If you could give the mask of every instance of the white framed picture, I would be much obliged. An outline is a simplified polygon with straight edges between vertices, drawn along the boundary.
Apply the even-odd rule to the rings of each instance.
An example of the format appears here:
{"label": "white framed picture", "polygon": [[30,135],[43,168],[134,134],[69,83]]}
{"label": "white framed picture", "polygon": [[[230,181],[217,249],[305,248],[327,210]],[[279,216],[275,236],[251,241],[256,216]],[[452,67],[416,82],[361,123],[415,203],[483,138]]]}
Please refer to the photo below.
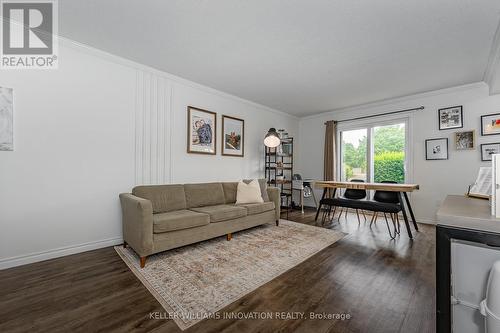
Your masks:
{"label": "white framed picture", "polygon": [[425,140],[426,160],[448,160],[448,138],[437,138],[435,139],[429,139]]}

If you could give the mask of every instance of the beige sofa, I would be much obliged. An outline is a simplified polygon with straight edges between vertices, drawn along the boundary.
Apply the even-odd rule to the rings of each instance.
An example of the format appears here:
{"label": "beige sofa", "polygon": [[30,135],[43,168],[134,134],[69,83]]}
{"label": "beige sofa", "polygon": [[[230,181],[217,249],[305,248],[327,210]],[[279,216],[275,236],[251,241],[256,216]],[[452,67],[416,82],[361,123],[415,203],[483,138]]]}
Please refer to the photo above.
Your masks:
{"label": "beige sofa", "polygon": [[265,180],[261,178],[259,182],[264,203],[236,205],[237,182],[172,185],[136,186],[131,193],[120,193],[122,213],[124,246],[130,245],[140,257],[140,265],[144,267],[147,256],[160,252],[220,236],[227,235],[227,240],[231,240],[231,233],[274,221],[278,226],[280,215],[280,194],[278,188],[267,188]]}

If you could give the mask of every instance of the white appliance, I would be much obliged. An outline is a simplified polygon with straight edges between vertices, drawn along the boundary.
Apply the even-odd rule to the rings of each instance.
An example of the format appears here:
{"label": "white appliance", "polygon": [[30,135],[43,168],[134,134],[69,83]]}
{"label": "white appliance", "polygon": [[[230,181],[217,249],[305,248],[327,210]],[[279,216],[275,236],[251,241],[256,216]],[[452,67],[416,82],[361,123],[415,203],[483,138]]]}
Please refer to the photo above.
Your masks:
{"label": "white appliance", "polygon": [[489,276],[486,294],[486,298],[480,304],[480,311],[483,316],[485,316],[485,333],[495,333],[500,332],[500,260],[494,263],[491,269]]}
{"label": "white appliance", "polygon": [[[493,323],[494,315],[500,318],[500,248],[487,246],[482,244],[464,241],[452,240],[451,245],[451,271],[452,297],[451,301],[452,305],[452,325],[454,333],[481,333],[485,332],[485,319],[481,314],[481,303],[486,297],[486,303],[490,312],[486,319]],[[487,333],[500,333],[499,329],[495,330],[488,330]],[[490,279],[490,283],[488,288],[488,280],[489,276],[496,276]]]}

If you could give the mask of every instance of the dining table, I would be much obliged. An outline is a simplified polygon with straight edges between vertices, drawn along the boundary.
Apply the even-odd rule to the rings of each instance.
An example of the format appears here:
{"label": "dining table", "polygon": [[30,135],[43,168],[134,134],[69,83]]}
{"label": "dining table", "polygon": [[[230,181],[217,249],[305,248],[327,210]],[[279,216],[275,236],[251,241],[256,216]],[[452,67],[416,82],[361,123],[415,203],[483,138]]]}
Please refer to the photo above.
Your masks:
{"label": "dining table", "polygon": [[418,227],[411,204],[408,197],[408,193],[419,190],[419,184],[393,183],[355,182],[343,181],[315,181],[315,188],[323,189],[323,193],[316,213],[315,220],[317,220],[319,214],[322,206],[322,202],[326,197],[328,192],[330,192],[330,197],[334,198],[338,188],[366,190],[375,190],[397,192],[407,232],[410,239],[414,239],[411,230],[406,209],[408,209],[415,230],[418,231]]}

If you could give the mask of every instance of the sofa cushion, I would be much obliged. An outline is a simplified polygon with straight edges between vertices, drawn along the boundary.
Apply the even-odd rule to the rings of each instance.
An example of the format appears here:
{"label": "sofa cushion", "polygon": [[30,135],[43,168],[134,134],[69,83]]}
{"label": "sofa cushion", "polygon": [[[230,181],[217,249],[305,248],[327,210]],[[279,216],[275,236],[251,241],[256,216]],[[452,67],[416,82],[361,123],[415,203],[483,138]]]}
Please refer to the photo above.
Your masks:
{"label": "sofa cushion", "polygon": [[266,202],[262,203],[258,203],[246,204],[238,205],[238,207],[245,207],[247,210],[247,214],[249,215],[253,215],[262,213],[267,211],[271,211],[275,209],[275,206],[273,202]]}
{"label": "sofa cushion", "polygon": [[242,204],[259,203],[265,202],[262,197],[260,188],[259,184],[257,180],[253,180],[253,181],[247,184],[245,182],[241,181],[238,183],[236,205]]}
{"label": "sofa cushion", "polygon": [[[263,199],[265,202],[269,202],[270,200],[267,191],[267,180],[265,179],[258,179],[259,184],[261,192],[261,195]],[[246,182],[250,182],[252,180],[243,180]]]}
{"label": "sofa cushion", "polygon": [[214,206],[210,206],[194,208],[191,208],[193,211],[210,215],[210,223],[225,221],[242,217],[245,217],[247,214],[247,208],[243,207],[231,205],[216,205]]}
{"label": "sofa cushion", "polygon": [[236,197],[238,182],[225,182],[223,183],[222,183],[225,199],[225,203],[228,204],[234,204],[236,201]]}
{"label": "sofa cushion", "polygon": [[186,202],[188,208],[193,208],[206,206],[221,205],[225,203],[224,193],[223,188],[221,183],[204,183],[202,184],[185,184],[184,189],[186,196]]}
{"label": "sofa cushion", "polygon": [[184,187],[183,185],[152,185],[148,186],[137,186],[132,189],[132,194],[138,197],[152,201],[153,213],[161,213],[179,210],[186,209],[186,203]]}
{"label": "sofa cushion", "polygon": [[[236,202],[236,198],[237,188],[238,182],[224,182],[222,184],[224,192],[225,199],[225,203],[228,204],[234,203]],[[270,200],[267,191],[267,180],[265,179],[258,179],[262,197],[265,202],[269,202]],[[242,180],[247,184],[249,183],[253,180],[249,179]]]}
{"label": "sofa cushion", "polygon": [[197,227],[209,224],[210,218],[208,214],[199,213],[189,210],[179,210],[165,213],[153,214],[153,233],[162,233],[171,231]]}

